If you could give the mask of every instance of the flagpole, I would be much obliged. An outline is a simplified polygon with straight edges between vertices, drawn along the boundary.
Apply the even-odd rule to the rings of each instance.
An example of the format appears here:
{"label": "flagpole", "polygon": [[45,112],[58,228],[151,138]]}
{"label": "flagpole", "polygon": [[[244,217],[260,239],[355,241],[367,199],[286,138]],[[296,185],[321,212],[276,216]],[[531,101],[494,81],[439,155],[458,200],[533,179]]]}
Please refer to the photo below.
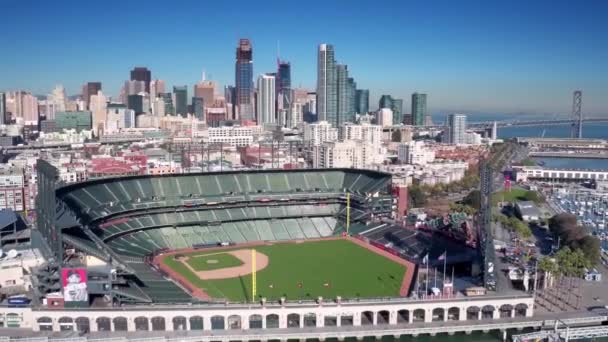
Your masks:
{"label": "flagpole", "polygon": [[435,268],[434,271],[434,286],[436,289],[437,285],[437,268]]}
{"label": "flagpole", "polygon": [[427,255],[426,264],[426,268],[425,285],[425,296],[428,295],[428,291],[429,271],[429,264],[428,253]]}
{"label": "flagpole", "polygon": [[447,249],[444,253],[444,260],[443,277],[443,284],[445,284],[446,278],[445,279],[446,273],[447,257]]}

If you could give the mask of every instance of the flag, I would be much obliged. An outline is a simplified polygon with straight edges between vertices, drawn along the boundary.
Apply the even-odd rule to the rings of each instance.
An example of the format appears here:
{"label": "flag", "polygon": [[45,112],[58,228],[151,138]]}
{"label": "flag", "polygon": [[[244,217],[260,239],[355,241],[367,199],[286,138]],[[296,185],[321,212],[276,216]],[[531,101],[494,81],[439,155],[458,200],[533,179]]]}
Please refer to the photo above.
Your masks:
{"label": "flag", "polygon": [[426,264],[428,263],[429,255],[428,253],[423,257],[422,262],[422,263]]}
{"label": "flag", "polygon": [[438,260],[445,260],[446,258],[447,251],[445,252],[438,257]]}

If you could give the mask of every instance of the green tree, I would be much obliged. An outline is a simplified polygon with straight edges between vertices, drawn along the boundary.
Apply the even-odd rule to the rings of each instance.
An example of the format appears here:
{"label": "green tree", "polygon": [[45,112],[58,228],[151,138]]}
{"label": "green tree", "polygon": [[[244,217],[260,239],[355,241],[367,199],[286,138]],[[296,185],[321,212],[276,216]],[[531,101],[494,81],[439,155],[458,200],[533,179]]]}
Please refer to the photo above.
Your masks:
{"label": "green tree", "polygon": [[601,244],[599,238],[592,236],[588,235],[573,243],[573,247],[583,252],[585,257],[591,265],[596,265],[600,261],[601,255]]}
{"label": "green tree", "polygon": [[420,186],[416,185],[413,185],[409,187],[408,192],[410,200],[414,207],[422,207],[426,204],[427,200],[427,196],[426,195],[422,190]]}
{"label": "green tree", "polygon": [[472,190],[462,201],[463,203],[472,207],[476,209],[477,210],[479,210],[480,206],[481,197],[480,196],[480,191],[478,190]]}

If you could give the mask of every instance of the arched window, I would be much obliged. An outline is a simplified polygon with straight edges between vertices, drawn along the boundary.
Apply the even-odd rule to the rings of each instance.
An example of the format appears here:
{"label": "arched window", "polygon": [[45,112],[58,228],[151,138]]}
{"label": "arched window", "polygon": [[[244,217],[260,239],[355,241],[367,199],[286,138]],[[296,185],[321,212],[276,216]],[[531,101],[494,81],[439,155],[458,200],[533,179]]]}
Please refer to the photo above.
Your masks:
{"label": "arched window", "polygon": [[211,319],[211,329],[214,330],[224,330],[225,328],[225,321],[223,316],[212,316]]}
{"label": "arched window", "polygon": [[425,310],[423,309],[415,309],[413,313],[413,322],[424,322],[425,320]]}
{"label": "arched window", "polygon": [[240,330],[242,325],[241,318],[240,316],[236,315],[232,315],[228,317],[228,325],[229,329],[234,330]]}
{"label": "arched window", "polygon": [[190,326],[190,330],[203,330],[204,326],[204,324],[203,317],[199,316],[193,316],[189,318]]}
{"label": "arched window", "polygon": [[494,311],[495,311],[495,307],[491,305],[487,305],[482,308],[482,319],[493,319]]}
{"label": "arched window", "polygon": [[361,325],[373,325],[374,317],[374,312],[370,311],[363,311],[361,315]]}
{"label": "arched window", "polygon": [[410,310],[399,310],[397,314],[397,323],[409,323],[410,312],[408,311]]}
{"label": "arched window", "polygon": [[460,318],[460,308],[456,307],[452,307],[448,309],[448,317],[447,315],[448,320],[453,321],[458,321]]}
{"label": "arched window", "polygon": [[258,314],[254,314],[254,315],[249,316],[249,329],[262,329],[263,327],[263,316]]}
{"label": "arched window", "polygon": [[113,320],[114,327],[114,331],[128,331],[128,323],[127,318],[123,317],[115,317]]}
{"label": "arched window", "polygon": [[37,319],[38,327],[40,331],[52,331],[53,329],[53,323],[51,318],[46,316],[45,316]]}
{"label": "arched window", "polygon": [[383,310],[381,311],[379,311],[377,315],[377,324],[381,325],[382,324],[389,324],[389,319],[390,316],[389,311]]}
{"label": "arched window", "polygon": [[472,306],[467,308],[467,315],[466,319],[469,320],[479,320],[479,316],[480,308],[476,306]]}
{"label": "arched window", "polygon": [[279,328],[279,316],[276,314],[268,314],[266,317],[266,328],[270,329],[273,328]]}
{"label": "arched window", "polygon": [[432,310],[432,321],[435,322],[439,322],[444,321],[444,317],[445,311],[443,308],[436,308]]}
{"label": "arched window", "polygon": [[75,321],[76,325],[76,331],[83,333],[86,333],[90,332],[90,321],[88,317],[77,317]]}
{"label": "arched window", "polygon": [[155,331],[164,331],[166,330],[165,321],[164,317],[156,316],[154,318],[153,316],[151,320],[152,326],[152,330]]}
{"label": "arched window", "polygon": [[74,331],[73,320],[71,317],[64,317],[66,316],[59,318],[58,322],[59,324],[60,331]]}
{"label": "arched window", "polygon": [[147,317],[139,316],[134,319],[135,326],[135,330],[138,331],[148,331],[149,329],[149,322]]}
{"label": "arched window", "polygon": [[298,314],[292,313],[287,316],[287,327],[290,328],[300,328],[300,315]]}
{"label": "arched window", "polygon": [[182,316],[175,316],[177,317],[173,317],[172,321],[173,325],[173,330],[179,331],[180,330],[187,330],[187,321],[186,317]]}
{"label": "arched window", "polygon": [[510,318],[512,314],[513,308],[513,306],[509,304],[505,304],[499,307],[499,314],[500,318]]}

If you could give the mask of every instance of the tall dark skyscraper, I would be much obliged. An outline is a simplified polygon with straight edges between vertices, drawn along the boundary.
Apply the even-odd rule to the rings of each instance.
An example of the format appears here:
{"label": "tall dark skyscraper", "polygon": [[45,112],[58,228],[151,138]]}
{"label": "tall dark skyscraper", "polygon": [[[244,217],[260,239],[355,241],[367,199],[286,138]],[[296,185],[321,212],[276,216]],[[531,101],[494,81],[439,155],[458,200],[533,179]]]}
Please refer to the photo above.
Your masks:
{"label": "tall dark skyscraper", "polygon": [[369,90],[367,89],[357,89],[356,92],[356,113],[361,114],[365,114],[369,112]]}
{"label": "tall dark skyscraper", "polygon": [[173,103],[172,94],[170,93],[159,93],[158,96],[162,98],[164,102],[165,108],[165,115],[174,115],[175,113],[175,108]]}
{"label": "tall dark skyscraper", "polygon": [[192,103],[193,111],[194,115],[197,119],[202,120],[204,119],[204,99],[201,97],[193,97],[192,99]]}
{"label": "tall dark skyscraper", "polygon": [[5,124],[7,120],[6,119],[6,97],[5,93],[1,92],[0,93],[0,124]]}
{"label": "tall dark skyscraper", "polygon": [[235,86],[236,98],[233,104],[238,106],[238,112],[241,120],[254,120],[253,91],[253,72],[252,49],[252,45],[248,39],[240,39],[239,44],[236,50],[235,77]]}
{"label": "tall dark skyscraper", "polygon": [[173,91],[175,98],[175,113],[185,117],[188,113],[188,105],[187,86],[174,86]]}
{"label": "tall dark skyscraper", "polygon": [[[286,110],[289,114],[291,111],[292,100],[291,83],[291,72],[290,63],[283,61],[279,61],[278,66],[277,78],[276,82],[277,102],[281,101],[282,105],[282,109]],[[279,109],[278,105],[276,109]]]}
{"label": "tall dark skyscraper", "polygon": [[337,79],[335,55],[333,46],[329,44],[320,44],[318,51],[317,80],[316,97],[317,95],[317,117],[319,121],[327,121],[333,124],[337,123],[338,110]]}
{"label": "tall dark skyscraper", "polygon": [[133,81],[141,81],[145,82],[145,92],[150,93],[151,71],[149,70],[145,67],[135,67],[130,73],[130,80]]}
{"label": "tall dark skyscraper", "polygon": [[427,95],[425,94],[413,93],[412,98],[411,107],[412,123],[415,126],[424,126],[425,117],[427,112]]}
{"label": "tall dark skyscraper", "polygon": [[348,87],[348,70],[347,65],[338,64],[336,65],[337,87],[337,115],[335,120],[330,121],[328,118],[328,120],[334,127],[338,127],[345,122],[348,121],[349,114]]}
{"label": "tall dark skyscraper", "polygon": [[91,95],[96,95],[101,89],[102,91],[102,83],[100,82],[89,82],[84,85],[83,84],[82,93],[82,97],[86,104],[86,108],[88,109],[89,107],[90,99]]}

